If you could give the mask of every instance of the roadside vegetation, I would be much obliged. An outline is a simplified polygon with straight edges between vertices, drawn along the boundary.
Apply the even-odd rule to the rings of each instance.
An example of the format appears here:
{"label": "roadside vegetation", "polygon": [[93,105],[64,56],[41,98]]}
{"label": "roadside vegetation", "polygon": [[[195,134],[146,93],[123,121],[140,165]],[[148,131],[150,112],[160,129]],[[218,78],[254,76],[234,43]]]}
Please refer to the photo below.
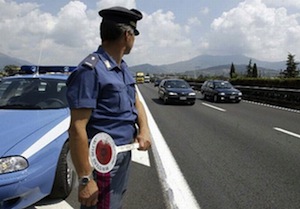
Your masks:
{"label": "roadside vegetation", "polygon": [[283,88],[300,89],[300,71],[298,67],[299,63],[295,61],[295,55],[289,53],[287,57],[286,64],[286,69],[281,70],[278,77],[262,77],[259,73],[258,67],[256,63],[252,63],[251,58],[245,70],[246,74],[239,74],[236,72],[234,63],[231,63],[231,65],[228,77],[224,76],[203,76],[201,75],[196,78],[188,78],[182,75],[181,77],[190,82],[202,83],[206,80],[210,79],[214,79],[229,80],[233,85],[250,86],[268,87],[273,88]]}

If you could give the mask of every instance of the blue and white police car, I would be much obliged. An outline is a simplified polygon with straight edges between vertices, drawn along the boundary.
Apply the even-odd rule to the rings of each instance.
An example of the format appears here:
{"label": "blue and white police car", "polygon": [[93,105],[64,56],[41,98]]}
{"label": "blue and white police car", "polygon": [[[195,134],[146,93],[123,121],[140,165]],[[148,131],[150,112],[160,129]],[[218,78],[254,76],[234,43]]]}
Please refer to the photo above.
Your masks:
{"label": "blue and white police car", "polygon": [[7,209],[16,208],[25,208],[33,204],[46,197],[53,198],[64,199],[70,194],[75,178],[75,172],[69,158],[68,131],[70,116],[65,93],[68,74],[64,73],[70,69],[75,68],[47,66],[22,66],[19,75],[12,76],[3,78],[0,84],[0,208]]}

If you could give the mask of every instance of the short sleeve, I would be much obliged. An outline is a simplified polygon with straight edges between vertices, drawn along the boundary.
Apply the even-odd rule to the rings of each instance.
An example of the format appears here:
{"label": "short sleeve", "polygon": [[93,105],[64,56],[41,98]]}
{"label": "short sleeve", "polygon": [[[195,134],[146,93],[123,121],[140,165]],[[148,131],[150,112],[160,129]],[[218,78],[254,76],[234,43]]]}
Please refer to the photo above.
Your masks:
{"label": "short sleeve", "polygon": [[97,103],[98,87],[97,76],[96,71],[85,67],[78,67],[69,77],[67,83],[67,98],[70,109],[74,108],[78,109],[79,108],[92,108],[92,109],[96,108]]}

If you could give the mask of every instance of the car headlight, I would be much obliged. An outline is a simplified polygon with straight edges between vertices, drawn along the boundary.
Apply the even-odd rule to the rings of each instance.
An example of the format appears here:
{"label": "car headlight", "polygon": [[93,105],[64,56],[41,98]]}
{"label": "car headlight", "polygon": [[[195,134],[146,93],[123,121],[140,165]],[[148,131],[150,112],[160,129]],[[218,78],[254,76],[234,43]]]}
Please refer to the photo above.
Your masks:
{"label": "car headlight", "polygon": [[26,169],[28,167],[28,163],[26,159],[20,156],[12,156],[10,157],[0,158],[0,174],[8,173],[10,172],[14,172]]}
{"label": "car headlight", "polygon": [[242,96],[242,93],[240,92],[237,94],[240,96]]}
{"label": "car headlight", "polygon": [[172,95],[173,95],[173,96],[178,94],[174,92],[170,92],[167,94]]}
{"label": "car headlight", "polygon": [[191,92],[190,94],[189,92],[189,96],[195,96],[197,94],[195,92]]}
{"label": "car headlight", "polygon": [[224,92],[220,92],[219,95],[224,96],[225,96],[225,93]]}

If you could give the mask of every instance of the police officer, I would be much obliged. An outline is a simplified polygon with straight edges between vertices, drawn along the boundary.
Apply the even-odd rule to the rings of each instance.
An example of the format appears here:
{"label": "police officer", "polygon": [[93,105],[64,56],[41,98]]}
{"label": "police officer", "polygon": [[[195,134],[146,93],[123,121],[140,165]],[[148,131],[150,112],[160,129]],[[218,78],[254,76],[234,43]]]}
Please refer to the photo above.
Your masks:
{"label": "police officer", "polygon": [[116,165],[111,172],[103,174],[92,170],[89,162],[88,149],[88,143],[91,138],[99,132],[105,132],[112,136],[116,145],[130,144],[134,140],[138,141],[140,150],[146,150],[151,146],[150,133],[144,108],[136,93],[135,85],[135,81],[128,69],[126,62],[122,58],[124,54],[129,54],[133,46],[135,38],[139,33],[137,29],[137,21],[142,19],[142,13],[135,9],[128,10],[122,7],[113,7],[99,11],[102,21],[100,27],[100,35],[102,42],[97,51],[91,54],[84,59],[70,76],[67,82],[67,97],[71,113],[71,121],[69,129],[70,145],[71,154],[74,165],[79,178],[78,199],[81,204],[81,208],[102,208],[117,209],[121,208],[121,201],[127,185],[131,156],[131,152],[118,153]]}

